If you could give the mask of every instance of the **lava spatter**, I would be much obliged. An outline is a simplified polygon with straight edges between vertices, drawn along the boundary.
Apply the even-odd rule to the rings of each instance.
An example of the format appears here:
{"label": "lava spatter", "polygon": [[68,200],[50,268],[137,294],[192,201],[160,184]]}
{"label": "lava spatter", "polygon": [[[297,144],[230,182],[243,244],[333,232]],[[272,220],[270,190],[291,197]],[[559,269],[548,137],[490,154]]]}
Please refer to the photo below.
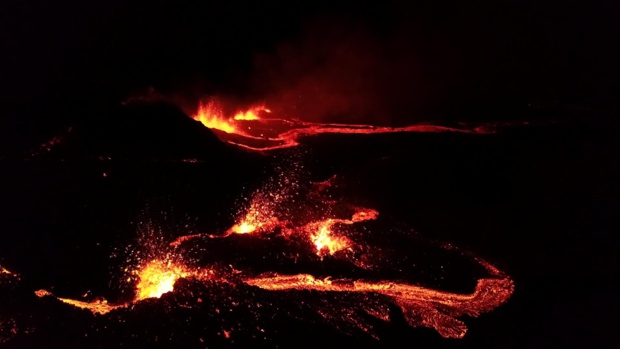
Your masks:
{"label": "lava spatter", "polygon": [[310,238],[316,247],[318,256],[321,256],[327,254],[333,255],[336,252],[342,250],[351,246],[351,242],[344,237],[338,237],[332,236],[332,225],[334,224],[333,220],[329,219],[318,225],[316,233],[310,235]]}
{"label": "lava spatter", "polygon": [[317,253],[320,257],[328,254],[332,255],[338,251],[353,247],[353,242],[344,236],[338,236],[334,235],[333,230],[337,224],[344,224],[349,225],[370,220],[374,220],[377,218],[379,213],[374,209],[355,207],[355,211],[350,219],[345,219],[329,218],[318,222],[314,222],[303,228],[306,231],[315,231],[309,235],[312,242],[316,247]]}
{"label": "lava spatter", "polygon": [[203,280],[208,279],[211,275],[210,270],[197,268],[191,269],[183,265],[174,263],[170,261],[158,260],[152,260],[133,272],[136,276],[138,281],[135,287],[136,294],[134,298],[131,302],[112,304],[106,300],[101,298],[90,301],[83,301],[55,296],[49,291],[42,289],[35,292],[38,297],[52,296],[62,302],[81,309],[85,309],[90,311],[94,314],[106,314],[114,310],[122,308],[126,308],[132,304],[150,298],[160,298],[163,294],[174,291],[174,286],[177,280],[191,277]]}
{"label": "lava spatter", "polygon": [[153,260],[136,272],[139,279],[139,281],[136,287],[137,291],[136,300],[140,300],[148,298],[159,298],[162,294],[173,291],[175,282],[180,278],[188,277],[191,273],[183,265],[176,265],[169,261]]}

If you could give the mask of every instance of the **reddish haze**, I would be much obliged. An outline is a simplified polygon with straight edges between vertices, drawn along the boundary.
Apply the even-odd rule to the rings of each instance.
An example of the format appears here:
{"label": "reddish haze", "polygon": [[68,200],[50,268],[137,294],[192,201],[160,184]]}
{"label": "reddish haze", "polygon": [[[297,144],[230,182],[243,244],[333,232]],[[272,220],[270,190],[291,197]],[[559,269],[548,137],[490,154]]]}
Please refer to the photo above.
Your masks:
{"label": "reddish haze", "polygon": [[256,73],[253,85],[259,94],[265,93],[264,100],[276,111],[293,115],[305,121],[320,122],[361,123],[390,126],[429,120],[426,111],[438,96],[439,89],[446,90],[450,84],[444,77],[453,75],[454,57],[446,45],[438,50],[442,58],[434,62],[424,62],[417,51],[422,49],[413,38],[399,34],[396,28],[383,35],[367,31],[359,26],[341,23],[311,23],[307,25],[301,38],[280,44],[273,52],[259,54],[256,59]]}

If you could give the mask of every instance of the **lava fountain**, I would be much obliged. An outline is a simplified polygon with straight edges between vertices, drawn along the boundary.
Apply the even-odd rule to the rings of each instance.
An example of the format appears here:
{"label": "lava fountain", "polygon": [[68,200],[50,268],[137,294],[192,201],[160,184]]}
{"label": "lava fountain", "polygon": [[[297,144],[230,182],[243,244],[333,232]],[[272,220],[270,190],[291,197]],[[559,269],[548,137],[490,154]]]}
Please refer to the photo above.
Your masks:
{"label": "lava fountain", "polygon": [[[131,302],[112,304],[101,297],[91,301],[83,301],[72,299],[59,297],[46,290],[42,289],[35,292],[38,297],[52,296],[62,302],[81,309],[85,309],[90,311],[94,314],[105,314],[111,311],[121,308],[125,308],[136,302],[151,298],[160,298],[164,293],[172,292],[176,281],[182,278],[194,277],[200,279],[206,279],[209,275],[209,270],[191,269],[181,264],[175,263],[169,260],[154,259],[148,262],[142,267],[132,272],[138,281],[135,287],[136,294],[134,298]],[[126,281],[132,281],[132,277],[128,277]]]}
{"label": "lava fountain", "polygon": [[148,298],[159,298],[162,294],[173,291],[175,282],[180,278],[184,278],[190,276],[191,272],[187,270],[184,266],[174,264],[170,261],[154,260],[148,263],[136,273],[139,279],[139,281],[136,287],[137,290],[136,301]]}

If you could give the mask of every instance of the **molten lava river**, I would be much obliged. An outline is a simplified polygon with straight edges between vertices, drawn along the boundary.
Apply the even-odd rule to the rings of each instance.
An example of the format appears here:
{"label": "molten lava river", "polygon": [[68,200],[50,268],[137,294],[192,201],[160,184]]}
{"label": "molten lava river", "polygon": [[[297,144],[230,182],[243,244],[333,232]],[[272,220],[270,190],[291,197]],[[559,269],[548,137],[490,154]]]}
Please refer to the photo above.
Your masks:
{"label": "molten lava river", "polygon": [[[33,297],[29,306],[35,308],[42,304],[54,306],[55,312],[72,310],[81,322],[93,324],[78,331],[105,343],[108,337],[162,317],[174,317],[177,322],[205,323],[201,331],[210,331],[225,343],[245,338],[266,341],[280,330],[268,323],[292,322],[324,327],[330,331],[379,339],[391,324],[400,322],[411,327],[427,327],[447,338],[462,338],[468,330],[463,317],[475,317],[493,310],[510,299],[514,286],[510,277],[483,259],[449,244],[424,240],[412,229],[393,224],[377,210],[349,201],[341,188],[348,186],[337,174],[321,183],[307,180],[302,162],[296,160],[288,162],[239,204],[228,228],[209,232],[199,231],[187,232],[165,231],[154,222],[142,223],[135,244],[118,249],[127,262],[110,280],[111,288],[129,288],[128,293],[117,294],[111,299],[91,295],[87,288],[72,296],[44,285],[31,285],[28,276],[10,266],[0,267],[0,288],[15,290],[29,289]],[[264,117],[270,113],[263,105],[225,119],[213,103],[208,102],[201,105],[194,118],[217,132],[221,139],[248,149],[262,152],[296,146],[300,136],[325,133],[449,132],[484,133],[486,128],[458,129],[421,125],[397,129],[356,125],[320,124]],[[38,330],[35,325],[30,325],[14,311],[0,316],[0,343],[9,343]],[[209,335],[196,335],[193,341],[209,348]],[[191,337],[189,331],[166,335]],[[158,326],[150,325],[154,338]]]}
{"label": "molten lava river", "polygon": [[257,105],[245,111],[240,111],[231,116],[226,116],[220,104],[217,99],[209,99],[199,105],[198,109],[193,118],[212,130],[223,141],[254,151],[267,151],[298,146],[300,138],[310,136],[324,134],[378,134],[412,132],[423,133],[440,133],[447,132],[469,134],[486,134],[495,132],[503,127],[512,126],[515,122],[476,124],[459,123],[459,127],[452,127],[423,123],[401,127],[392,127],[358,124],[326,123],[309,122],[291,118],[281,118],[272,116],[272,111],[263,105]]}

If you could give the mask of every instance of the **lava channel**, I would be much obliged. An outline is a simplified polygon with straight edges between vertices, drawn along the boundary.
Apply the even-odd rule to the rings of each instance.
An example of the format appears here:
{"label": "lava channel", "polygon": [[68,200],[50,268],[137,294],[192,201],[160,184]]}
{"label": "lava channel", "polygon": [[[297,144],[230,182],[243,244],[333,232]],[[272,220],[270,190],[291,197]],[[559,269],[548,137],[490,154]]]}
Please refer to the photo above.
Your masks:
{"label": "lava channel", "polygon": [[239,111],[231,116],[226,116],[218,101],[213,98],[200,103],[197,111],[193,114],[192,118],[200,122],[205,126],[213,130],[221,140],[249,150],[258,151],[267,151],[298,146],[300,137],[324,134],[379,134],[408,132],[439,133],[452,132],[450,133],[483,134],[495,133],[497,128],[503,125],[497,123],[469,125],[462,124],[461,128],[421,123],[402,127],[391,127],[360,124],[319,123],[273,117],[271,110],[263,105],[257,105],[243,111]]}
{"label": "lava channel", "polygon": [[272,275],[265,277],[260,277],[244,280],[247,284],[271,291],[301,290],[323,292],[377,293],[388,297],[401,308],[406,319],[411,326],[415,327],[420,325],[434,328],[443,336],[449,338],[462,338],[468,330],[463,322],[454,317],[465,315],[474,317],[491,310],[506,302],[515,289],[512,281],[509,277],[497,278],[486,278],[478,280],[475,290],[470,294],[458,294],[435,290],[404,283],[400,283],[388,281],[372,282],[358,280],[318,279],[306,273],[296,275]]}

